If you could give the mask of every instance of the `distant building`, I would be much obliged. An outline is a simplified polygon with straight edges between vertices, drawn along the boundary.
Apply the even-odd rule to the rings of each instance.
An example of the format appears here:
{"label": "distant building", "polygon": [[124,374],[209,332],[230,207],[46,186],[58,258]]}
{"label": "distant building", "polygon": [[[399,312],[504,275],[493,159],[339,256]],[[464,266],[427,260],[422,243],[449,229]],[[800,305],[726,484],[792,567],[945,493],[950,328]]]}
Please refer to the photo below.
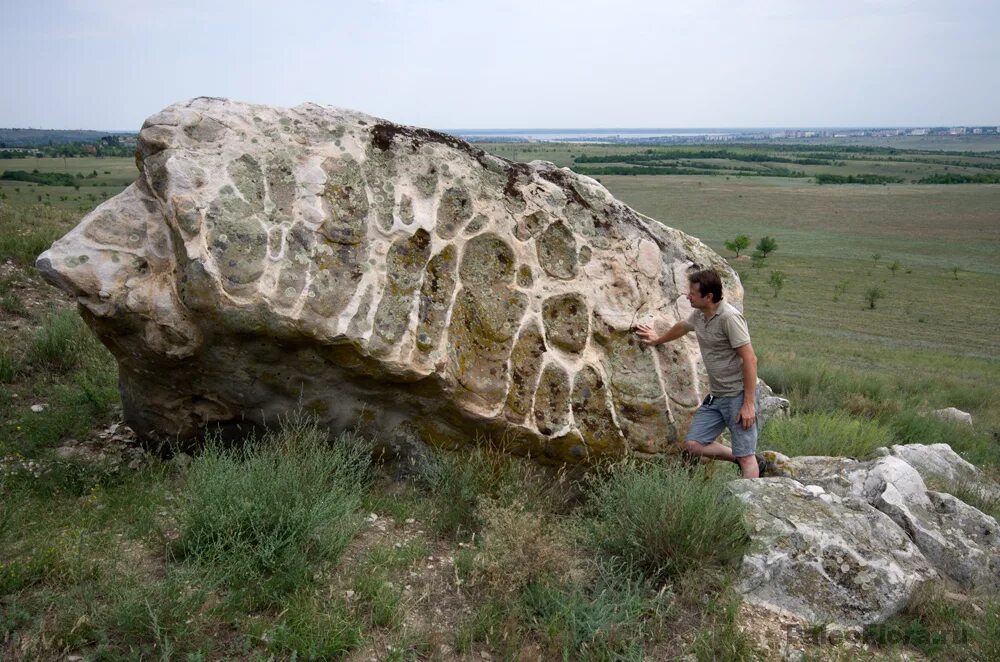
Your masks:
{"label": "distant building", "polygon": [[953,127],[948,131],[949,135],[954,135],[956,136],[961,135],[965,135],[966,131],[965,127]]}

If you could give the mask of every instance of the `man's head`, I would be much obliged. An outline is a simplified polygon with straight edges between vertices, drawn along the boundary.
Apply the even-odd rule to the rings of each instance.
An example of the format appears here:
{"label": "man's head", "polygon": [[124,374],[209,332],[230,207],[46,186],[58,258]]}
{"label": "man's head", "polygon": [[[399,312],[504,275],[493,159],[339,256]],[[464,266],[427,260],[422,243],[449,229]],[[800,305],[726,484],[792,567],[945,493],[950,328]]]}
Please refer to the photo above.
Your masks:
{"label": "man's head", "polygon": [[696,271],[688,276],[689,284],[688,300],[694,308],[701,310],[722,301],[722,283],[718,273],[710,269]]}

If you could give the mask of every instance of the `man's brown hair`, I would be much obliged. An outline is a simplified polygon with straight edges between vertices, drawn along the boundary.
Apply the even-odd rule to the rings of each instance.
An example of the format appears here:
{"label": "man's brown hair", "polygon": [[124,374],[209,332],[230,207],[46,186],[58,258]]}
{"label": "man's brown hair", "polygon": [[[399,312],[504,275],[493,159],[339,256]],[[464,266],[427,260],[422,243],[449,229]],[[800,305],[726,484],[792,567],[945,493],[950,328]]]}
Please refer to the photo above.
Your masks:
{"label": "man's brown hair", "polygon": [[720,277],[717,272],[711,269],[705,269],[689,274],[688,279],[690,283],[697,284],[699,292],[702,296],[712,295],[713,302],[718,302],[722,300],[722,283]]}

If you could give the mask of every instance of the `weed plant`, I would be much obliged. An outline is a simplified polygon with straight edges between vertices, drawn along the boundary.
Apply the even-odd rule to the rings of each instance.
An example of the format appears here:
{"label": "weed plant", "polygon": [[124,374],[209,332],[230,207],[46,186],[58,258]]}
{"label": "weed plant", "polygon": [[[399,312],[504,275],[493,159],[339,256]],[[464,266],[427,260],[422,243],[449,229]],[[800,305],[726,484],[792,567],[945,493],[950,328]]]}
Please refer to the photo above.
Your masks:
{"label": "weed plant", "polygon": [[591,519],[591,542],[603,554],[622,563],[638,575],[660,580],[678,577],[685,573],[727,566],[742,557],[748,538],[743,522],[743,510],[740,503],[730,496],[720,474],[707,478],[698,471],[690,472],[686,468],[659,463],[639,464],[624,462],[610,468],[606,474],[589,479],[586,512]]}
{"label": "weed plant", "polygon": [[233,589],[235,597],[249,599],[252,604],[278,604],[284,596],[311,582],[316,564],[335,561],[361,526],[360,505],[371,478],[370,449],[353,434],[344,434],[331,445],[326,434],[316,423],[300,416],[287,419],[279,429],[238,448],[225,448],[214,438],[190,466],[185,489],[178,498],[175,514],[179,535],[171,550],[174,557],[196,564],[207,576]]}

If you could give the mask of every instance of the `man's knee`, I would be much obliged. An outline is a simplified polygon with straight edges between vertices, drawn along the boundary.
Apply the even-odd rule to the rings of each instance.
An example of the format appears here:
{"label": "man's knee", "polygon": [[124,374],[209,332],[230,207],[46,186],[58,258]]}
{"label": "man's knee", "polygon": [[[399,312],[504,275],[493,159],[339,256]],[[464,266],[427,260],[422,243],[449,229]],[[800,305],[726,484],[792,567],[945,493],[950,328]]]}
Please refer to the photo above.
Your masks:
{"label": "man's knee", "polygon": [[709,442],[701,442],[689,439],[683,442],[683,448],[690,453],[695,454],[701,454],[703,449]]}

